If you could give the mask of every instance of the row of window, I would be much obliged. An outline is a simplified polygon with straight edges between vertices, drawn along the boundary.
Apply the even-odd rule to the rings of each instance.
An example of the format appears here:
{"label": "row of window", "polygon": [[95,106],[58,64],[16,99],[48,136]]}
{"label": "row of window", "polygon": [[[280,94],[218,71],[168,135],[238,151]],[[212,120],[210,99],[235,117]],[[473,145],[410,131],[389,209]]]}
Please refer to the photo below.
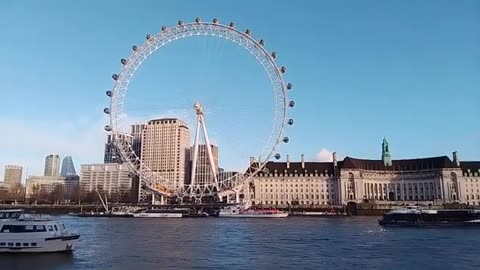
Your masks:
{"label": "row of window", "polygon": [[[46,225],[48,226],[40,225],[3,225],[0,231],[0,233],[19,233],[38,232],[46,232],[48,228],[48,231],[58,231],[59,229],[56,224],[52,225]],[[58,226],[61,226],[64,230],[65,228],[63,224],[62,224]]]}
{"label": "row of window", "polygon": [[[283,184],[274,184],[276,185],[270,184],[270,187],[283,187]],[[323,186],[328,188],[329,186],[329,184],[324,185],[320,184],[320,188],[321,187]],[[260,183],[260,187],[268,187],[268,184],[263,185],[261,184]],[[318,187],[318,184],[311,184],[311,187]],[[310,185],[306,184],[305,183],[305,187],[307,187]],[[285,184],[285,187],[288,187],[288,184]],[[290,184],[290,187],[293,187],[293,184]],[[295,184],[295,187],[298,187],[298,184]],[[300,187],[303,187],[303,184],[300,184]],[[331,185],[332,187],[334,186],[332,185]]]}
{"label": "row of window", "polygon": [[[316,201],[317,202],[305,201],[299,201],[297,202],[301,205],[327,205],[330,203],[326,201],[324,201],[320,202]],[[284,205],[288,204],[288,201],[260,201],[257,203],[261,204],[272,205]]]}
{"label": "row of window", "polygon": [[22,247],[20,246],[26,247],[30,246],[35,247],[37,246],[37,243],[33,242],[32,243],[28,243],[22,242],[24,243],[15,242],[17,243],[9,242],[0,242],[0,247],[7,247],[5,246],[12,247]]}
{"label": "row of window", "polygon": [[322,194],[321,196],[319,195],[318,194],[309,196],[308,194],[304,195],[303,194],[299,195],[298,194],[292,195],[294,194],[290,194],[282,195],[284,194],[278,195],[279,194],[274,195],[272,194],[266,195],[268,194],[263,194],[259,197],[262,199],[290,199],[297,199],[295,200],[302,199],[314,199],[318,200],[322,199],[333,199],[336,197],[332,194],[333,195],[329,195],[327,194],[326,196]]}

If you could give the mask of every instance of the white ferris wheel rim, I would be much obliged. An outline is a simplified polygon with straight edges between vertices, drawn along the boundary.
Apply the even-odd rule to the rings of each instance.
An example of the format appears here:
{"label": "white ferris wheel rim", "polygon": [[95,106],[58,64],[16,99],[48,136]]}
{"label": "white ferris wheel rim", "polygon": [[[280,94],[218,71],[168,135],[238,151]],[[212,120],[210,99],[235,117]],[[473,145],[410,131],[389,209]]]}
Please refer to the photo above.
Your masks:
{"label": "white ferris wheel rim", "polygon": [[[275,61],[276,53],[270,53],[265,49],[263,40],[256,41],[251,35],[249,30],[241,32],[234,28],[234,24],[226,25],[220,23],[215,18],[213,22],[202,22],[197,18],[195,22],[185,24],[180,20],[176,26],[168,28],[163,26],[160,32],[152,36],[148,35],[142,44],[132,47],[133,51],[128,58],[121,61],[123,65],[120,73],[112,76],[115,82],[110,94],[111,100],[110,107],[104,110],[110,115],[110,125],[105,128],[114,136],[114,142],[122,157],[131,167],[134,172],[150,187],[161,187],[159,192],[163,193],[168,196],[184,194],[187,188],[183,184],[180,189],[169,180],[164,178],[153,172],[139,159],[125,139],[125,133],[119,130],[124,115],[123,110],[124,101],[128,86],[136,71],[147,58],[160,48],[173,41],[193,36],[214,36],[234,43],[247,50],[263,67],[271,83],[275,101],[275,115],[271,134],[253,169],[246,168],[242,173],[249,171],[240,185],[249,180],[264,168],[267,162],[276,154],[277,146],[282,142],[288,142],[288,137],[282,138],[286,124],[293,124],[293,119],[287,119],[287,106],[293,107],[293,101],[288,101],[287,92],[291,87],[290,83],[286,84],[282,75],[285,71],[284,67],[279,68]],[[214,190],[212,184],[207,184],[210,185],[194,191],[190,189],[190,193],[212,194]]]}

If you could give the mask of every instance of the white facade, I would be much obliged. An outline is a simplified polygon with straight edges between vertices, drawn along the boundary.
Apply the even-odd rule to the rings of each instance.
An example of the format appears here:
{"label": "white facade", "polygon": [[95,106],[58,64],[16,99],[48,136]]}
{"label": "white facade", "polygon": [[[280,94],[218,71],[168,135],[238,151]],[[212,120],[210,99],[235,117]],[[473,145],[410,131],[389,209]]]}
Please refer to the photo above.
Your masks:
{"label": "white facade", "polygon": [[87,192],[97,191],[99,189],[103,190],[108,196],[124,194],[130,192],[132,185],[132,179],[130,176],[131,171],[129,165],[125,164],[111,163],[105,164],[87,164],[81,165],[80,180],[80,184],[82,191]]}

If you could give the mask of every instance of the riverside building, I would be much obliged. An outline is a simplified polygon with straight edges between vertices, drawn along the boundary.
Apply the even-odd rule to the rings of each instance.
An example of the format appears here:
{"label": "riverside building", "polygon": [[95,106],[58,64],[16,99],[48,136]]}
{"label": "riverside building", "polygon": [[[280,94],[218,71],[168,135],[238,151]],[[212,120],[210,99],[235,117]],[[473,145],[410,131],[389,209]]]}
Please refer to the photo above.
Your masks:
{"label": "riverside building", "polygon": [[378,160],[361,159],[348,157],[338,162],[334,152],[332,162],[305,162],[302,154],[301,162],[290,162],[288,155],[286,162],[268,162],[265,171],[258,174],[254,179],[254,203],[263,205],[284,206],[292,204],[326,206],[331,205],[345,205],[349,203],[356,203],[369,202],[379,204],[402,204],[407,203],[411,205],[418,203],[428,205],[440,205],[446,203],[463,203],[471,205],[480,205],[480,162],[476,161],[461,162],[457,152],[453,152],[452,159],[446,156],[410,159],[392,160],[388,143],[385,138],[382,144],[382,158]]}

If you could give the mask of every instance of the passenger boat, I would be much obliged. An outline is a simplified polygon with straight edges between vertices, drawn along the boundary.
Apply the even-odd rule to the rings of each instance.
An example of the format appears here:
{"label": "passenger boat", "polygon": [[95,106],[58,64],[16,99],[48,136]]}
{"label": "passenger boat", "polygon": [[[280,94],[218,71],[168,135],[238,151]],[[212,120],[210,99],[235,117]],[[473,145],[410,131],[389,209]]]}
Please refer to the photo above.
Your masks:
{"label": "passenger boat", "polygon": [[0,210],[0,253],[29,253],[64,252],[68,253],[73,251],[74,247],[80,236],[79,234],[69,232],[65,227],[63,223],[47,219],[41,219],[33,217],[26,217],[21,209],[13,210]]}
{"label": "passenger boat", "polygon": [[182,212],[165,210],[157,209],[147,209],[149,210],[145,210],[138,212],[132,214],[134,218],[182,218],[183,214]]}
{"label": "passenger boat", "polygon": [[437,210],[421,209],[414,207],[409,207],[407,208],[392,210],[383,215],[383,219],[379,220],[379,224],[383,226],[408,226],[412,227],[431,226],[451,226],[480,225],[480,211],[472,209]]}
{"label": "passenger boat", "polygon": [[249,207],[243,206],[227,206],[220,210],[218,217],[222,217],[243,218],[284,218],[288,216],[288,213],[280,210],[274,209],[249,209]]}

